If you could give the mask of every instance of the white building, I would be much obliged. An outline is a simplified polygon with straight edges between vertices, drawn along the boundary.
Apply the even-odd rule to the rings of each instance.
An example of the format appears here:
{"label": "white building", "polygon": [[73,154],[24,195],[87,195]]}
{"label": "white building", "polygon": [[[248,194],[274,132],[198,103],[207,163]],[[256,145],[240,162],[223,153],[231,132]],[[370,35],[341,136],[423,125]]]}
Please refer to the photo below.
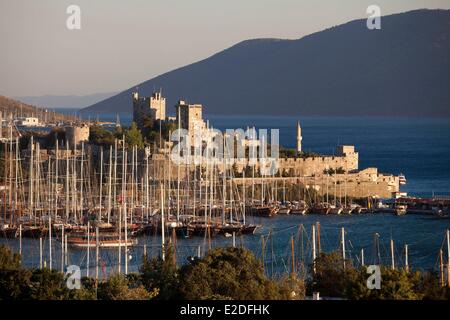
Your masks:
{"label": "white building", "polygon": [[39,126],[39,119],[35,117],[20,117],[15,121],[17,126],[28,127],[34,127]]}

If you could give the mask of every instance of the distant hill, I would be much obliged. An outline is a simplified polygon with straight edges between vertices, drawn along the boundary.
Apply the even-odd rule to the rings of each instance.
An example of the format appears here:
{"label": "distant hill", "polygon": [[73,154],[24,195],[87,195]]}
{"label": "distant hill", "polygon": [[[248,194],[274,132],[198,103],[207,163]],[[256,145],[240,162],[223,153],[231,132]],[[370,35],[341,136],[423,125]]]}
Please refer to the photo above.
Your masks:
{"label": "distant hill", "polygon": [[[450,116],[450,10],[416,10],[382,17],[380,30],[367,30],[365,19],[352,21],[296,40],[258,39],[245,41],[203,60],[161,75],[138,85],[140,94],[149,96],[154,88],[162,87],[168,103],[168,111],[174,113],[173,105],[181,98],[192,102],[204,104],[206,114],[311,115]],[[131,95],[132,87],[112,97],[92,105],[82,111],[95,113],[106,112],[132,112]]]}
{"label": "distant hill", "polygon": [[45,106],[48,108],[81,108],[87,105],[93,104],[108,98],[118,93],[116,92],[109,93],[100,93],[89,95],[82,96],[72,95],[55,95],[33,96],[17,97],[16,99],[24,102],[30,104],[40,106]]}
{"label": "distant hill", "polygon": [[[46,109],[39,108],[35,106],[31,105],[0,95],[0,113],[1,111],[4,119],[5,119],[11,114],[14,116],[37,116],[41,117],[46,111]],[[72,116],[68,116],[48,110],[47,112],[51,112],[52,119],[59,120],[69,120],[73,118]]]}

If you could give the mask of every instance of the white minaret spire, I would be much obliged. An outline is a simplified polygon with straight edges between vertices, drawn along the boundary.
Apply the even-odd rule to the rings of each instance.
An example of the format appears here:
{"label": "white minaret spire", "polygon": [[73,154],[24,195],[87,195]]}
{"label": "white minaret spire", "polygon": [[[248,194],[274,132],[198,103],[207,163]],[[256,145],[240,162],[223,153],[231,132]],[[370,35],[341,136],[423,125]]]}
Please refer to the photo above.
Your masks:
{"label": "white minaret spire", "polygon": [[302,136],[300,123],[298,120],[297,125],[297,152],[299,155],[302,151]]}

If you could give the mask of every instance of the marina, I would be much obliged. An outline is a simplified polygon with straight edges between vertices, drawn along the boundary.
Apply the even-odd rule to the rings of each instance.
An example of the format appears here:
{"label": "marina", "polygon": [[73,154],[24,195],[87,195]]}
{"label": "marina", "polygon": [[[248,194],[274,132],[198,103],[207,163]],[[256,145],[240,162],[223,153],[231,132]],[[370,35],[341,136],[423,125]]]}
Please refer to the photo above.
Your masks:
{"label": "marina", "polygon": [[[243,246],[253,251],[274,275],[283,273],[283,265],[288,263],[290,236],[295,235],[297,263],[306,265],[312,261],[312,226],[321,228],[322,250],[339,250],[339,244],[326,243],[323,239],[340,239],[341,228],[345,228],[347,237],[347,255],[361,264],[361,250],[388,263],[391,256],[389,250],[374,252],[375,235],[381,235],[384,246],[389,247],[389,240],[409,245],[410,263],[413,267],[436,270],[436,253],[448,224],[449,201],[445,196],[423,197],[403,197],[384,199],[374,197],[358,198],[350,197],[333,185],[318,192],[306,187],[296,188],[295,183],[308,181],[301,177],[259,178],[252,169],[243,175],[230,166],[225,172],[205,159],[201,169],[184,165],[174,166],[168,158],[147,156],[135,147],[124,148],[124,140],[117,139],[111,147],[97,147],[82,141],[76,149],[61,140],[43,161],[39,142],[33,142],[24,150],[18,149],[20,138],[11,138],[4,144],[5,180],[9,183],[2,188],[0,241],[20,252],[26,252],[24,264],[30,267],[52,266],[62,270],[70,263],[81,265],[83,272],[101,265],[103,277],[118,271],[137,272],[144,253],[154,256],[161,255],[164,245],[175,244],[178,263],[185,264],[190,256],[203,257],[211,248],[226,246]],[[436,233],[419,230],[411,233],[429,241],[407,236],[406,230],[417,224],[441,231]],[[261,242],[273,242],[273,249],[261,248]],[[400,174],[399,185],[407,186],[405,175]],[[396,253],[399,261],[405,258],[400,248]],[[95,254],[98,249],[100,259],[97,265]],[[267,254],[274,258],[267,259]]]}

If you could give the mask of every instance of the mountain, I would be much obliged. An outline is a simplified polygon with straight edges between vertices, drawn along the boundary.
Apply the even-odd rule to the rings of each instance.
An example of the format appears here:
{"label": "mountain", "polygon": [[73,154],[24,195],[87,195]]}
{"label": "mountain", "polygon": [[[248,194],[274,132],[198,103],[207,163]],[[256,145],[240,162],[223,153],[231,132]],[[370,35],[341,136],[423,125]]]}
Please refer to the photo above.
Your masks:
{"label": "mountain", "polygon": [[[365,19],[352,21],[296,40],[266,39],[247,40],[203,60],[155,77],[138,85],[140,95],[150,95],[153,89],[162,87],[167,100],[168,112],[174,113],[173,106],[179,98],[194,103],[203,103],[206,114],[259,115],[353,115],[410,116],[450,116],[450,10],[417,10],[381,17],[381,30],[367,30]],[[82,110],[91,113],[109,112],[115,113],[132,111],[131,94],[135,86]]]}
{"label": "mountain", "polygon": [[[42,109],[35,106],[31,105],[0,95],[0,111],[2,114],[2,118],[5,119],[11,114],[15,116],[42,116],[47,111],[44,109]],[[73,119],[73,116],[65,115],[58,113],[51,112],[51,118],[57,120],[69,120]]]}
{"label": "mountain", "polygon": [[30,104],[41,106],[45,106],[48,108],[80,108],[84,106],[93,104],[108,98],[116,94],[116,91],[111,93],[99,93],[88,95],[83,96],[71,95],[55,95],[33,96],[18,97],[14,99],[16,99]]}

